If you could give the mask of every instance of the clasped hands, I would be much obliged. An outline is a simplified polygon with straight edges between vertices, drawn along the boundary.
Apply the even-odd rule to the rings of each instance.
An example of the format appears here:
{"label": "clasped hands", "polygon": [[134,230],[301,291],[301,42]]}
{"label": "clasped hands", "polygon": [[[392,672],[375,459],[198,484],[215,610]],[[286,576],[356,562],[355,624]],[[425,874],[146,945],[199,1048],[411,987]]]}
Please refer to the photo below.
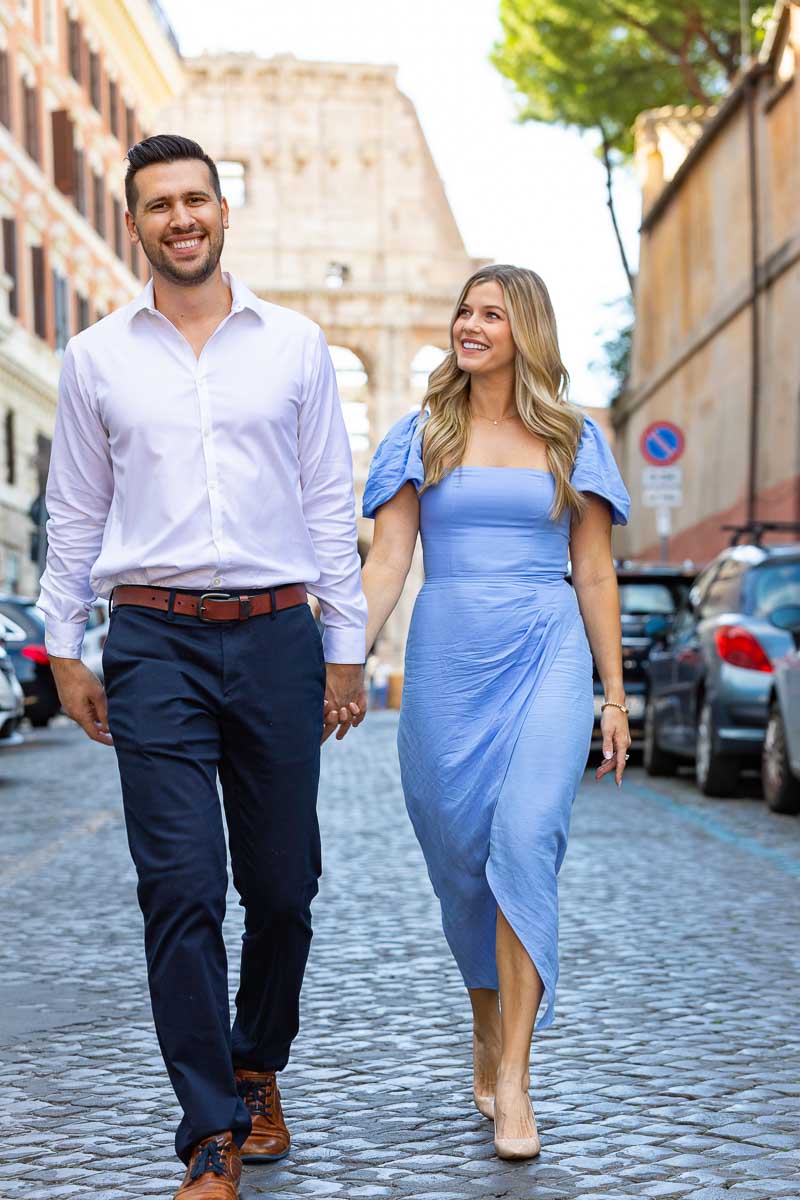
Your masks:
{"label": "clasped hands", "polygon": [[337,740],[341,740],[351,727],[359,725],[366,715],[367,707],[363,666],[357,665],[326,663],[326,682],[323,712],[323,744],[335,731]]}

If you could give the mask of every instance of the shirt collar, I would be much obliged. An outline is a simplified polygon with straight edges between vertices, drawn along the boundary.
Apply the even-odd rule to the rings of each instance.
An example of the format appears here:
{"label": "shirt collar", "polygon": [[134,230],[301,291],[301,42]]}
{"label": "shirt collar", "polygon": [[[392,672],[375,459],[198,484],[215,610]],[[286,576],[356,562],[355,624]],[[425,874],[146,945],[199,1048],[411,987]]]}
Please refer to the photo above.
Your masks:
{"label": "shirt collar", "polygon": [[[253,312],[263,321],[264,317],[263,304],[254,293],[229,272],[223,272],[223,278],[231,289],[232,301],[231,314],[247,309]],[[158,313],[154,301],[154,284],[152,276],[142,291],[127,306],[129,320],[133,319],[138,313],[144,310],[154,314]]]}

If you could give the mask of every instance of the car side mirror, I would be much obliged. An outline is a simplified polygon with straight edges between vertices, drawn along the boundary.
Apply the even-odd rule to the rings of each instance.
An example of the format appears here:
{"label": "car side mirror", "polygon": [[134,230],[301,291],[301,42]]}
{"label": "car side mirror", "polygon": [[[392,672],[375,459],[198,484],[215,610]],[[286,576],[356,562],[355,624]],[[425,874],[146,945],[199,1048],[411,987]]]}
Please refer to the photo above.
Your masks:
{"label": "car side mirror", "polygon": [[647,619],[644,624],[644,634],[655,642],[665,642],[672,624],[668,617],[662,614],[654,614]]}

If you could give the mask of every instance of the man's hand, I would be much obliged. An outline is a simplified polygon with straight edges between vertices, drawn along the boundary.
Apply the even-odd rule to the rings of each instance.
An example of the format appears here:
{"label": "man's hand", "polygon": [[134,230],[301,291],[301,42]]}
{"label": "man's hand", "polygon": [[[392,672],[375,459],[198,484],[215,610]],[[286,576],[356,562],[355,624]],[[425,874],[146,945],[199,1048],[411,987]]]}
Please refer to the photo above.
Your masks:
{"label": "man's hand", "polygon": [[367,708],[363,669],[363,665],[355,665],[327,663],[326,668],[326,683],[324,707],[324,727],[322,739],[323,744],[336,729],[337,740],[341,740],[351,726],[357,726],[364,718]]}
{"label": "man's hand", "polygon": [[82,727],[89,738],[106,745],[114,745],[108,728],[107,702],[104,689],[97,678],[81,660],[51,657],[50,662],[62,707],[69,717]]}

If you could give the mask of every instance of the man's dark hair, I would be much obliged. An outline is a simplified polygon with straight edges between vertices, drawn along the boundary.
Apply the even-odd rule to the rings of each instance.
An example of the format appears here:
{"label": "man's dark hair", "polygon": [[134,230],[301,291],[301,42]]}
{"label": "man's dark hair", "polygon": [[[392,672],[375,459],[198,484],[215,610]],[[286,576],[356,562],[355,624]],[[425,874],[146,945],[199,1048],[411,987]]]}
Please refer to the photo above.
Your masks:
{"label": "man's dark hair", "polygon": [[207,155],[199,144],[187,138],[177,135],[159,134],[147,138],[137,143],[128,150],[127,157],[128,165],[125,180],[125,195],[128,209],[133,215],[138,197],[135,178],[138,171],[153,164],[195,159],[205,163],[209,171],[213,188],[218,200],[221,200],[221,188],[218,171],[215,162]]}

